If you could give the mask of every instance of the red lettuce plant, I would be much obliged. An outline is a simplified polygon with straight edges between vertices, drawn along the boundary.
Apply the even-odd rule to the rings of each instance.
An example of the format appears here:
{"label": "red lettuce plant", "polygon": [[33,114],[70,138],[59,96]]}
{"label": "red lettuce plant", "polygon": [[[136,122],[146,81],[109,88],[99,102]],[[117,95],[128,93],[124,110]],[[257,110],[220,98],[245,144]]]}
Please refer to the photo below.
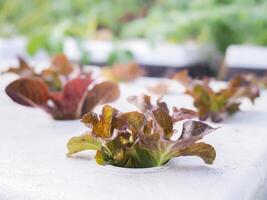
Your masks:
{"label": "red lettuce plant", "polygon": [[69,80],[73,78],[73,75],[76,76],[78,75],[73,73],[77,70],[79,75],[79,68],[72,64],[64,54],[57,54],[59,55],[55,55],[52,59],[49,67],[43,70],[39,73],[35,72],[34,68],[29,65],[25,60],[20,57],[18,59],[19,63],[19,67],[12,67],[10,68],[5,72],[10,73],[14,73],[20,76],[21,77],[37,77],[42,79],[45,81],[49,88],[49,90],[56,91],[60,91]]}
{"label": "red lettuce plant", "polygon": [[143,69],[136,63],[129,63],[127,64],[113,64],[112,66],[104,67],[102,70],[102,74],[107,78],[110,80],[118,82],[123,81],[127,82],[128,81],[132,81],[138,77],[144,75],[145,73],[144,69]]}
{"label": "red lettuce plant", "polygon": [[89,112],[82,117],[82,121],[89,129],[84,135],[71,138],[67,144],[68,152],[68,156],[86,150],[96,150],[95,161],[101,165],[107,164],[121,167],[132,168],[143,168],[159,166],[163,165],[173,158],[181,156],[197,156],[203,159],[206,164],[212,164],[215,159],[216,155],[215,149],[210,145],[199,141],[205,136],[215,130],[204,122],[189,120],[184,122],[182,132],[178,139],[173,140],[173,135],[177,132],[174,128],[175,123],[182,120],[192,118],[197,116],[196,112],[182,108],[181,109],[173,108],[172,114],[170,113],[166,103],[158,100],[156,105],[152,105],[148,95],[143,95],[139,97],[135,96],[129,97],[128,101],[136,105],[139,111],[135,111],[123,113],[108,105],[104,106],[100,115],[93,112]]}
{"label": "red lettuce plant", "polygon": [[99,84],[94,85],[89,91],[88,87],[93,81],[90,75],[80,75],[80,76],[71,80],[65,84],[63,90],[56,92],[50,91],[48,86],[46,82],[39,78],[34,77],[32,78],[21,78],[10,83],[6,88],[6,92],[9,97],[15,102],[25,106],[35,107],[40,108],[51,114],[53,118],[58,120],[69,119],[77,119],[86,113],[92,110],[96,105],[105,103],[116,100],[119,95],[119,88],[117,84],[109,82],[103,82]]}
{"label": "red lettuce plant", "polygon": [[259,90],[257,82],[253,76],[245,75],[239,75],[230,80],[226,88],[222,89],[218,91],[214,91],[209,85],[209,80],[205,79],[201,81],[199,80],[192,80],[188,75],[187,71],[183,71],[176,74],[174,78],[184,85],[186,89],[186,94],[192,96],[194,100],[194,105],[198,110],[199,117],[201,120],[205,120],[209,118],[214,122],[220,122],[228,116],[233,114],[240,110],[239,108],[241,103],[240,99],[247,98],[253,103],[256,98],[259,97]]}
{"label": "red lettuce plant", "polygon": [[18,56],[18,60],[19,66],[17,67],[11,67],[3,73],[13,73],[18,75],[22,77],[31,77],[36,75],[36,74],[33,69],[33,68],[28,65],[28,64],[23,58],[19,57]]}
{"label": "red lettuce plant", "polygon": [[154,94],[161,95],[162,95],[162,96],[167,94],[170,93],[170,89],[169,85],[165,82],[161,82],[159,83],[158,83],[154,85],[148,87],[147,90],[152,93]]}

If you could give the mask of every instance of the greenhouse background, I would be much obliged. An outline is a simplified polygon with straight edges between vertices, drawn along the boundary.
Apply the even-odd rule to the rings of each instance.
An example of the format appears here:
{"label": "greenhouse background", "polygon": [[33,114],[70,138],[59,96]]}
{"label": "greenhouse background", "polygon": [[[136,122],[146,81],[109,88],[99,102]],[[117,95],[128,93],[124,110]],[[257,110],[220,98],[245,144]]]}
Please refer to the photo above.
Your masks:
{"label": "greenhouse background", "polygon": [[[168,65],[182,66],[202,64],[211,66],[213,74],[218,75],[218,68],[222,63],[228,47],[232,45],[257,45],[262,46],[267,45],[267,2],[263,0],[145,0],[128,1],[112,0],[83,0],[73,1],[69,0],[49,1],[1,0],[0,5],[0,35],[2,40],[16,38],[18,45],[17,52],[13,48],[14,54],[27,54],[33,56],[44,50],[49,56],[63,51],[72,58],[86,64],[91,63],[96,64],[111,63],[116,61],[125,62],[134,59],[141,60],[141,64],[170,66]],[[161,44],[182,46],[182,50],[186,49],[184,54],[193,61],[184,61],[179,53],[158,61],[144,54],[157,54],[153,57],[165,57],[164,51],[169,48]],[[2,41],[4,47],[0,48],[5,53],[10,46],[8,42]],[[135,41],[120,45],[120,41]],[[198,45],[192,47],[192,43]],[[137,54],[144,51],[142,55]],[[153,53],[146,51],[154,51]]]}

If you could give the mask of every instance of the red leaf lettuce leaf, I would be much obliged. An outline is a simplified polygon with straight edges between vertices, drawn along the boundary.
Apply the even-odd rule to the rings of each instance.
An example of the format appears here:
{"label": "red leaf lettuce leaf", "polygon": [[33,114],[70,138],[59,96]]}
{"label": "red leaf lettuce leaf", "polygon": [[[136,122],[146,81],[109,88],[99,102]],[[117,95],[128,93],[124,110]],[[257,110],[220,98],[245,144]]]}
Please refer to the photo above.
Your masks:
{"label": "red leaf lettuce leaf", "polygon": [[7,95],[14,101],[22,105],[40,108],[51,114],[54,119],[62,120],[63,119],[78,119],[85,113],[92,110],[96,105],[116,100],[119,96],[120,92],[117,84],[109,82],[105,82],[95,85],[90,91],[88,87],[93,81],[91,77],[87,76],[80,76],[70,81],[64,86],[63,91],[57,92],[50,92],[45,82],[40,79],[34,78],[22,78],[15,81],[11,83],[7,86],[6,91]]}
{"label": "red leaf lettuce leaf", "polygon": [[30,66],[25,60],[20,57],[18,59],[19,63],[19,67],[12,67],[8,69],[5,73],[14,73],[20,76],[21,77],[26,77],[30,78],[37,77],[45,81],[51,91],[58,91],[62,90],[65,84],[66,83],[71,79],[72,73],[75,69],[75,67],[68,59],[64,54],[58,54],[53,57],[51,61],[50,67],[47,68],[38,73],[35,72],[34,67]]}
{"label": "red leaf lettuce leaf", "polygon": [[230,115],[235,113],[240,110],[239,107],[243,98],[248,98],[253,103],[258,96],[259,98],[259,88],[257,82],[253,76],[247,75],[239,75],[230,80],[226,88],[222,89],[218,91],[214,91],[209,85],[209,79],[204,79],[203,81],[197,80],[193,80],[188,76],[187,71],[183,71],[176,74],[174,78],[184,85],[186,89],[186,94],[192,96],[194,100],[194,105],[198,110],[199,117],[201,120],[205,120],[209,118],[214,122],[220,122]]}
{"label": "red leaf lettuce leaf", "polygon": [[102,70],[102,74],[107,78],[112,81],[117,81],[115,82],[123,81],[127,82],[128,81],[132,81],[138,77],[144,75],[145,73],[144,69],[141,68],[138,64],[134,63],[129,63],[127,64],[115,64],[111,66],[105,67]]}
{"label": "red leaf lettuce leaf", "polygon": [[10,84],[6,87],[6,92],[11,99],[16,102],[22,105],[29,106],[36,106],[44,104],[48,101],[49,97],[49,93],[47,85],[41,80],[37,78],[32,79],[28,78],[22,78],[17,80],[16,80]]}
{"label": "red leaf lettuce leaf", "polygon": [[22,57],[18,57],[18,61],[19,63],[18,67],[11,67],[3,73],[13,73],[18,75],[22,77],[31,77],[36,76],[36,74],[33,69]]}
{"label": "red leaf lettuce leaf", "polygon": [[166,103],[158,100],[157,105],[152,104],[149,96],[145,95],[130,97],[128,100],[136,105],[139,111],[135,111],[123,113],[108,105],[104,106],[100,115],[90,112],[82,117],[82,121],[89,129],[87,133],[79,137],[74,137],[70,139],[67,145],[68,151],[68,157],[78,152],[86,150],[96,150],[95,160],[99,165],[108,164],[122,167],[135,168],[140,168],[153,167],[163,165],[171,159],[175,157],[184,156],[197,156],[203,159],[206,164],[212,164],[216,156],[215,149],[210,145],[203,142],[199,142],[203,137],[215,130],[214,128],[202,122],[190,120],[184,122],[181,136],[177,139],[173,141],[172,137],[176,131],[173,125],[178,121],[184,120],[188,118],[192,118],[196,116],[195,112],[184,109],[179,109],[175,108],[172,114],[169,111]]}

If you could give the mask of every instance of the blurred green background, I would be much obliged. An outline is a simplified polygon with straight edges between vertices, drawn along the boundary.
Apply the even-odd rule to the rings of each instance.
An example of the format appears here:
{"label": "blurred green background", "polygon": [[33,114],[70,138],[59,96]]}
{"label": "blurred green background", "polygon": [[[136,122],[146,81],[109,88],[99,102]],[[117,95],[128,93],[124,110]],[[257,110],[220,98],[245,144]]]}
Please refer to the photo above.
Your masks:
{"label": "blurred green background", "polygon": [[86,39],[111,40],[116,40],[128,38],[144,38],[150,41],[167,41],[175,43],[180,43],[189,40],[193,40],[202,43],[213,44],[222,54],[230,44],[241,44],[245,43],[263,45],[267,45],[267,0],[74,0],[0,0],[0,37],[6,37],[20,35],[29,37],[28,52],[33,55],[39,48],[44,48],[51,54],[57,53],[62,51],[62,45],[64,38],[70,36],[74,37],[79,41]]}

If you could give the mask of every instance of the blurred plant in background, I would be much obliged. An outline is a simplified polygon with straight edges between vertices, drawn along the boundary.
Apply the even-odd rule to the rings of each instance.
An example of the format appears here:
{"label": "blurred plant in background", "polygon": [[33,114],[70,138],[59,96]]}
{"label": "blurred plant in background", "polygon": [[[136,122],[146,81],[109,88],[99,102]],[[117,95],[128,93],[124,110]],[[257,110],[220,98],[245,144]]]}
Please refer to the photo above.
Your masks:
{"label": "blurred plant in background", "polygon": [[[63,42],[66,37],[74,37],[80,42],[84,39],[112,40],[138,37],[147,39],[150,41],[167,41],[177,43],[192,40],[203,43],[213,44],[223,53],[229,44],[249,43],[263,45],[267,45],[267,2],[264,0],[161,0],[137,0],[133,1],[109,0],[59,0],[55,1],[51,0],[0,0],[0,36],[7,36],[20,35],[29,37],[28,52],[33,55],[38,49],[44,48],[51,54],[62,52]],[[79,46],[82,52],[82,45]]]}
{"label": "blurred plant in background", "polygon": [[267,45],[267,15],[266,11],[267,7],[267,2],[263,0],[182,0],[178,1],[172,0],[159,0],[150,10],[150,11],[146,18],[136,20],[126,25],[122,31],[122,35],[126,37],[143,37],[154,40],[167,40],[173,42],[182,42],[189,39],[196,40],[200,42],[211,43],[215,44],[218,49],[222,52],[231,44],[244,43],[250,43],[263,45]]}
{"label": "blurred plant in background", "polygon": [[62,44],[65,37],[70,36],[76,37],[80,39],[86,38],[103,39],[111,39],[113,34],[118,35],[122,26],[121,22],[123,17],[129,16],[133,13],[139,12],[139,9],[149,4],[150,0],[125,1],[115,0],[111,0],[107,1],[103,0],[79,0],[75,1],[69,0],[60,0],[56,1],[50,0],[45,1],[39,0],[4,0],[0,2],[0,35],[4,36],[21,35],[29,37],[28,53],[33,54],[41,47],[47,50],[51,54],[62,52]]}

